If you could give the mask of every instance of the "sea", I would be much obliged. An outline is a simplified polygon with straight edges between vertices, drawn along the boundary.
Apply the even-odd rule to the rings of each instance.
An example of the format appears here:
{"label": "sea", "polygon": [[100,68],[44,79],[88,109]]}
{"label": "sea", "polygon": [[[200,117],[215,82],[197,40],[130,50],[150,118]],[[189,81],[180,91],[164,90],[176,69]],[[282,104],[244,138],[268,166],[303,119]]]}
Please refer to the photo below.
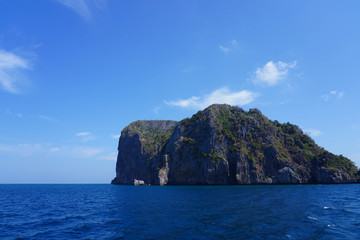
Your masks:
{"label": "sea", "polygon": [[104,184],[33,184],[1,184],[0,189],[0,239],[360,239],[360,184],[336,185],[281,185],[269,186],[259,185],[237,186],[127,186]]}

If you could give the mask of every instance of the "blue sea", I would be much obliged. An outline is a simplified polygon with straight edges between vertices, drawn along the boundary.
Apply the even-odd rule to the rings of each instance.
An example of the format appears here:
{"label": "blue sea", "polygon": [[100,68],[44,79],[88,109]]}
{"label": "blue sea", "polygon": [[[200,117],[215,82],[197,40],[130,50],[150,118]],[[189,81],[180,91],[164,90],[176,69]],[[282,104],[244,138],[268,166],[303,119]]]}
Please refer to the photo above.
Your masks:
{"label": "blue sea", "polygon": [[289,185],[267,186],[134,186],[95,185],[0,185],[0,239],[360,239],[360,185]]}

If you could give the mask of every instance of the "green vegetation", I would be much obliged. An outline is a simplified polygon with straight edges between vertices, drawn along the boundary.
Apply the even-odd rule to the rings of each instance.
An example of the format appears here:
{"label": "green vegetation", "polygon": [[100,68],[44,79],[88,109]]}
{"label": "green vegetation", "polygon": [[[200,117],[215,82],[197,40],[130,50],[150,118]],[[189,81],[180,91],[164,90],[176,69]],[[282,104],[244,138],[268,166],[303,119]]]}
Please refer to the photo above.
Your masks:
{"label": "green vegetation", "polygon": [[216,153],[214,152],[216,151],[213,151],[210,153],[203,152],[201,153],[204,158],[207,158],[211,160],[211,161],[214,165],[220,161],[221,160],[226,161],[226,159],[220,156]]}
{"label": "green vegetation", "polygon": [[240,147],[235,145],[231,145],[229,148],[229,151],[234,152],[239,152],[240,151]]}
{"label": "green vegetation", "polygon": [[188,128],[191,126],[192,120],[190,118],[186,118],[180,121],[180,125],[184,126],[184,127]]}
{"label": "green vegetation", "polygon": [[278,143],[275,147],[279,150],[282,160],[284,160],[287,155],[284,151],[285,147],[294,159],[304,159],[309,161],[316,162],[321,166],[324,166],[334,174],[340,169],[347,173],[358,175],[358,169],[352,161],[345,157],[341,155],[337,156],[317,146],[313,139],[307,135],[302,132],[300,128],[295,125],[288,123],[282,124],[277,121],[274,121],[273,124],[283,135],[283,141]]}
{"label": "green vegetation", "polygon": [[186,144],[191,146],[195,145],[195,140],[191,138],[187,137],[185,137],[182,139],[185,144],[186,142]]}
{"label": "green vegetation", "polygon": [[[183,119],[179,124],[179,138],[174,144],[179,158],[184,163],[194,159],[198,168],[200,169],[205,158],[215,165],[222,161],[243,156],[251,162],[255,168],[262,168],[267,162],[276,163],[279,161],[287,162],[291,166],[301,166],[321,168],[325,167],[336,175],[340,169],[352,176],[359,176],[358,169],[350,160],[343,156],[337,156],[328,152],[316,145],[313,139],[304,133],[298,126],[288,123],[280,123],[277,121],[271,121],[262,115],[260,111],[256,109],[252,109],[247,112],[238,107],[233,107],[226,105],[216,105],[198,112],[191,117]],[[154,125],[148,121],[138,121],[131,124],[125,129],[130,136],[138,135],[146,155],[146,159],[151,159],[165,147],[174,130],[176,123],[172,124],[159,121],[159,126]],[[168,154],[172,146],[166,148]]]}
{"label": "green vegetation", "polygon": [[325,154],[325,152],[321,154],[320,157],[324,157],[324,155],[327,155],[327,157],[323,158],[328,169],[334,172],[338,172],[333,169],[340,169],[344,171],[349,173],[356,174],[358,173],[358,170],[352,161],[345,157],[341,155],[339,156],[337,156],[327,152]]}
{"label": "green vegetation", "polygon": [[138,134],[141,142],[144,147],[144,149],[149,156],[148,158],[149,160],[156,155],[159,150],[164,147],[168,140],[172,134],[177,123],[173,121],[158,121],[157,120],[158,124],[164,123],[168,123],[170,127],[164,128],[158,127],[160,126],[154,125],[156,121],[136,121],[125,128],[124,131],[127,131],[128,135],[131,136]]}

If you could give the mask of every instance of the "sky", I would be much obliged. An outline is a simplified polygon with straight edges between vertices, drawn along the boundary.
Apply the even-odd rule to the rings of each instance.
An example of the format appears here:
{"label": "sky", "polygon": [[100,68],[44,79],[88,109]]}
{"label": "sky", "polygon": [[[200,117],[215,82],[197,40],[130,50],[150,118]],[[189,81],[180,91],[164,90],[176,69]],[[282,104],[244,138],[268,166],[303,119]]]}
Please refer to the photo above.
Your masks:
{"label": "sky", "polygon": [[115,170],[118,140],[122,129],[132,122],[138,120],[179,120],[188,117],[214,103],[225,103],[239,106],[246,110],[257,108],[270,119],[296,124],[326,150],[346,156],[360,166],[360,112],[358,106],[360,102],[360,1],[302,0],[288,1],[232,0],[222,1],[200,0],[117,1],[113,0],[42,0],[38,1],[16,0],[0,0],[0,183],[109,183],[115,176]]}

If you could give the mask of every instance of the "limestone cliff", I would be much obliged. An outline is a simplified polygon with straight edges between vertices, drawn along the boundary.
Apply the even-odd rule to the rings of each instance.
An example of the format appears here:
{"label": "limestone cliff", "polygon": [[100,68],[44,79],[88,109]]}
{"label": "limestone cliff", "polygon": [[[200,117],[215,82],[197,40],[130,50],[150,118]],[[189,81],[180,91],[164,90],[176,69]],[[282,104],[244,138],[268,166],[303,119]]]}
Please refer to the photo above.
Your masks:
{"label": "limestone cliff", "polygon": [[357,182],[358,176],[358,169],[350,160],[342,156],[337,156],[316,145],[314,141],[296,126],[288,123],[284,124],[267,119],[258,109],[252,109],[247,112],[238,107],[215,104],[196,114],[179,122],[171,121],[139,121],[132,123],[123,130],[119,142],[119,151],[116,168],[116,176],[112,184],[134,184],[134,179],[143,180],[145,184],[155,184],[159,185],[170,184],[291,184],[314,183],[348,183]]}

